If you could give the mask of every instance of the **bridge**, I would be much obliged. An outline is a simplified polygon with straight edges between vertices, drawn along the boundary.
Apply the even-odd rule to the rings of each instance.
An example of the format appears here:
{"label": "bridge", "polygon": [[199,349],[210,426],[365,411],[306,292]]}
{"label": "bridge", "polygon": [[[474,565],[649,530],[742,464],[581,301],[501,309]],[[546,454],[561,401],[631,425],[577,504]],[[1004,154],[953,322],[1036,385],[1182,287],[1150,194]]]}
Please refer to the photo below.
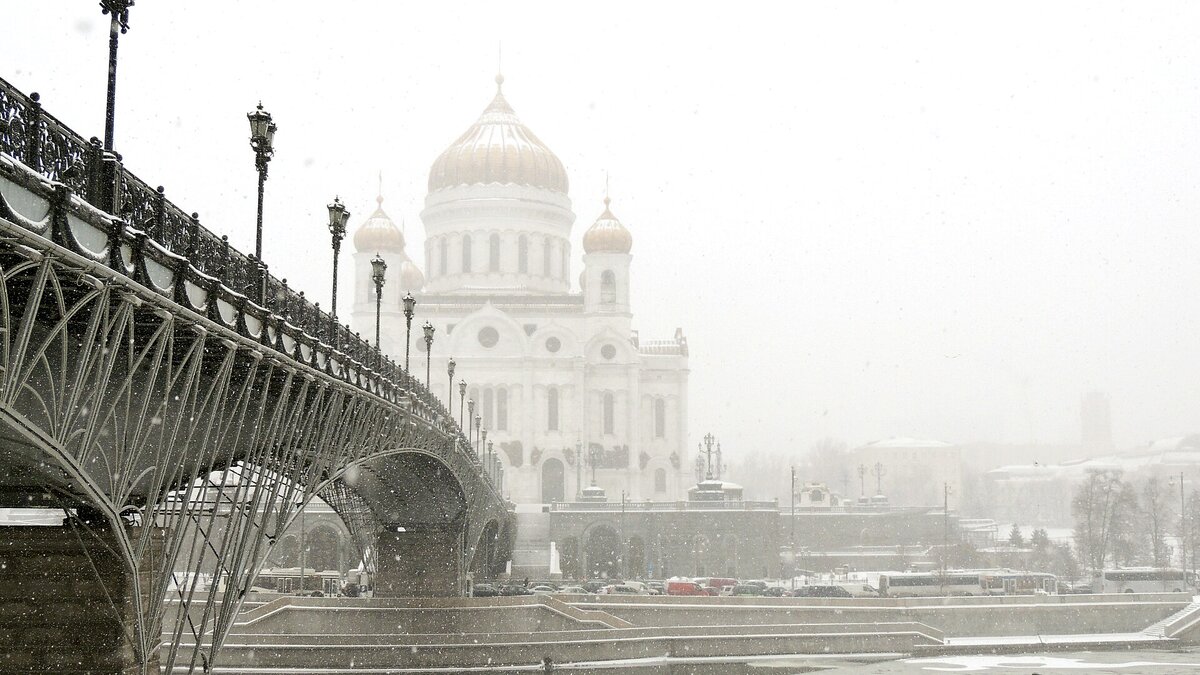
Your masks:
{"label": "bridge", "polygon": [[514,525],[507,505],[449,411],[409,374],[253,259],[239,251],[123,166],[122,157],[77,134],[43,109],[37,94],[27,95],[0,81],[0,507],[53,509],[64,514],[61,526],[4,528],[0,548],[0,669],[137,673],[210,671],[263,561],[304,506],[319,496],[343,519],[361,555],[375,565],[375,594],[386,597],[462,595],[467,574],[485,578],[503,569]]}

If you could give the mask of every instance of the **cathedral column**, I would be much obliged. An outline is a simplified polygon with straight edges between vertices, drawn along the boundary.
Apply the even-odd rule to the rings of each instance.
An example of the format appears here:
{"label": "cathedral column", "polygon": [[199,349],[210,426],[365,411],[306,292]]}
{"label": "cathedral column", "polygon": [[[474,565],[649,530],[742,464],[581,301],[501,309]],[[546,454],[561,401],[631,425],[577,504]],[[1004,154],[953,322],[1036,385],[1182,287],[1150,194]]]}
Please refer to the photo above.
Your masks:
{"label": "cathedral column", "polygon": [[[640,431],[637,422],[639,418],[638,411],[640,400],[640,391],[638,373],[636,366],[630,365],[627,369],[627,376],[626,427],[625,436],[629,445],[628,462],[629,475],[640,477],[639,463],[640,445],[639,441]],[[628,489],[632,499],[641,499],[641,480],[633,480]]]}
{"label": "cathedral column", "polygon": [[[522,444],[522,462],[525,466],[529,466],[535,439],[540,431],[536,422],[537,416],[534,403],[536,396],[534,392],[533,375],[535,367],[528,358],[523,358],[522,363],[522,394],[521,398],[523,407],[521,417],[523,421],[520,437]],[[540,488],[540,481],[537,482]]]}
{"label": "cathedral column", "polygon": [[[582,458],[587,456],[590,441],[588,432],[587,401],[586,391],[587,383],[585,358],[581,356],[574,359],[574,405],[575,409],[573,426],[576,432],[577,440],[581,441],[581,456],[575,459],[582,462]],[[590,471],[579,471],[581,485],[576,487],[580,491],[588,484]]]}

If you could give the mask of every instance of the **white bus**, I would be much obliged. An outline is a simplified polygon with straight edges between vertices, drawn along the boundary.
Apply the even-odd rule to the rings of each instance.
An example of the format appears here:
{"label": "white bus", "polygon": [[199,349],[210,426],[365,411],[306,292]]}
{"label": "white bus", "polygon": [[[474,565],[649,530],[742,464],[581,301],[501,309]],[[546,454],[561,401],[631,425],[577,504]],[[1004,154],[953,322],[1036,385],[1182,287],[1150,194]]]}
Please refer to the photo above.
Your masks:
{"label": "white bus", "polygon": [[1104,570],[1101,574],[1093,578],[1092,589],[1093,593],[1141,593],[1190,591],[1196,587],[1196,574],[1179,569],[1141,567]]}
{"label": "white bus", "polygon": [[986,595],[1027,595],[1043,593],[1052,595],[1058,593],[1057,576],[1048,573],[1020,572],[1008,570],[1001,571],[991,571],[981,574],[981,585]]}
{"label": "white bus", "polygon": [[981,573],[968,571],[948,571],[944,573],[940,572],[929,572],[885,573],[880,575],[878,585],[880,595],[886,597],[925,597],[979,595],[985,594],[981,581]]}

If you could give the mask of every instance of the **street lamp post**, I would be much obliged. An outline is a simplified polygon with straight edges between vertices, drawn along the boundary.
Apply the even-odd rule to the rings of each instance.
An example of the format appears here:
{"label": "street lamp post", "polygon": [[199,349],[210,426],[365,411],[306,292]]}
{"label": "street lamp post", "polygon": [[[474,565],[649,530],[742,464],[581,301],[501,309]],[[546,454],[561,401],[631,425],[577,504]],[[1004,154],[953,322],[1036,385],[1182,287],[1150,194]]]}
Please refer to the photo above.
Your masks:
{"label": "street lamp post", "polygon": [[795,538],[795,531],[796,515],[795,508],[796,490],[795,486],[796,480],[795,466],[791,466],[791,509],[790,548],[792,556],[791,583],[793,590],[795,586],[795,547],[796,543]]}
{"label": "street lamp post", "polygon": [[469,399],[467,402],[467,410],[466,425],[468,438],[472,445],[472,449],[474,450],[474,427],[472,426],[472,422],[474,415],[475,404],[474,399]]}
{"label": "street lamp post", "polygon": [[133,0],[101,0],[102,15],[111,15],[110,28],[108,74],[106,115],[104,149],[108,151],[113,150],[114,144],[116,76],[118,43],[118,34],[125,34],[128,30],[129,8],[135,4]]}
{"label": "street lamp post", "polygon": [[489,476],[493,483],[498,483],[498,474],[496,470],[497,464],[495,457],[494,446],[494,441],[489,441],[487,444],[487,454],[490,468],[489,472]]}
{"label": "street lamp post", "polygon": [[481,454],[486,454],[489,446],[487,440],[487,429],[480,429],[480,447],[479,449]]}
{"label": "street lamp post", "polygon": [[335,196],[335,200],[327,206],[329,219],[328,226],[331,236],[333,254],[331,304],[331,315],[333,319],[334,344],[335,348],[340,347],[337,343],[337,301],[338,267],[341,243],[345,237],[347,224],[350,213],[341,202],[339,198]]}
{"label": "street lamp post", "polygon": [[427,371],[426,386],[428,390],[431,385],[431,349],[434,338],[435,327],[427,320],[423,325],[424,339],[426,345],[427,365]]}
{"label": "street lamp post", "polygon": [[375,333],[375,343],[376,349],[382,353],[380,337],[382,291],[385,281],[385,276],[387,264],[377,252],[376,257],[371,260],[372,270],[372,279],[374,283],[376,292],[376,310]]}
{"label": "street lamp post", "polygon": [[448,361],[447,366],[448,378],[448,387],[446,397],[447,408],[452,411],[453,378],[456,365],[454,358],[451,356]]}
{"label": "street lamp post", "polygon": [[460,403],[460,429],[464,428],[465,420],[464,413],[465,399],[465,395],[467,387],[467,384],[463,378],[459,383]]}
{"label": "street lamp post", "polygon": [[[477,441],[480,439],[481,425],[482,419],[480,415],[476,414],[474,418],[475,437]],[[480,444],[476,446],[476,451],[479,456],[483,457],[485,448],[480,441]]]}
{"label": "street lamp post", "polygon": [[405,373],[409,375],[409,358],[411,338],[411,325],[414,312],[415,300],[410,293],[406,293],[403,299],[403,312],[406,319],[406,338],[405,361]]}
{"label": "street lamp post", "polygon": [[250,144],[255,153],[255,164],[258,176],[256,240],[255,256],[260,268],[259,276],[258,301],[263,303],[265,288],[265,274],[262,269],[263,261],[262,241],[263,229],[263,210],[265,183],[267,176],[269,162],[273,156],[274,148],[274,137],[278,126],[273,122],[271,114],[265,111],[260,101],[255,111],[247,114],[251,131]]}

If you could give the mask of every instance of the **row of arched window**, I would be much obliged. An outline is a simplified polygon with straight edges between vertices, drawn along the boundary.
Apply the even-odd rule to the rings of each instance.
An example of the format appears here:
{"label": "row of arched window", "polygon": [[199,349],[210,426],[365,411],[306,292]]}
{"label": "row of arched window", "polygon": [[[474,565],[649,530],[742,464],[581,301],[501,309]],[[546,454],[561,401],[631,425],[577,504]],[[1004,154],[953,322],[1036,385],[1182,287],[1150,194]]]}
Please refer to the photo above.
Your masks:
{"label": "row of arched window", "polygon": [[[504,269],[501,253],[502,243],[500,235],[496,233],[490,234],[487,240],[487,265],[485,269],[475,270],[474,249],[474,236],[468,233],[461,235],[460,251],[461,263],[458,271],[463,273],[482,272],[494,273],[511,272],[522,274],[530,274],[530,237],[524,233],[518,236],[517,243],[516,269]],[[567,279],[570,267],[569,256],[569,245],[560,239],[548,237],[541,237],[541,261],[540,276]],[[436,276],[450,274],[450,235],[436,238],[436,267],[430,262]],[[556,248],[560,258],[559,275],[552,275],[552,260]]]}
{"label": "row of arched window", "polygon": [[[476,402],[476,414],[480,415],[483,428],[499,431],[509,431],[509,391],[503,387],[473,387],[469,392],[469,397]],[[560,390],[554,386],[547,389],[546,404],[547,408],[546,425],[547,431],[561,431],[560,410]],[[615,400],[613,392],[605,392],[601,399],[601,431],[605,434],[615,434]],[[666,402],[664,398],[655,398],[653,405],[654,438],[666,438]]]}
{"label": "row of arched window", "polygon": [[481,389],[472,387],[469,394],[470,399],[476,402],[476,414],[480,416],[482,427],[489,430],[508,431],[509,405],[508,390],[502,387],[486,387]]}

